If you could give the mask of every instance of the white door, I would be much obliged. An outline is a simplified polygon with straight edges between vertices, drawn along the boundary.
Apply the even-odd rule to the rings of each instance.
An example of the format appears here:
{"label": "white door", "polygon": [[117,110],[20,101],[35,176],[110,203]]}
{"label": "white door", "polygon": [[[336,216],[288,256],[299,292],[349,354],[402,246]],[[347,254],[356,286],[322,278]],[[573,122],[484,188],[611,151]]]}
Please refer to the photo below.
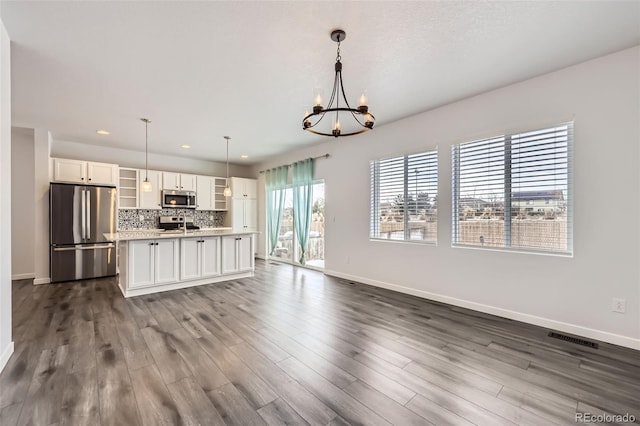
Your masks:
{"label": "white door", "polygon": [[158,284],[170,283],[178,281],[179,269],[179,243],[178,239],[160,239],[155,241],[155,283]]}
{"label": "white door", "polygon": [[201,260],[201,275],[203,278],[207,277],[220,275],[220,237],[205,237],[200,240]]}
{"label": "white door", "polygon": [[[146,171],[145,169],[141,169],[138,174],[139,178],[138,188],[139,198],[139,208],[144,209],[161,209],[161,196],[162,172],[152,170]],[[152,192],[143,192],[141,186],[146,176],[152,184]]]}
{"label": "white door", "polygon": [[238,271],[245,271],[253,269],[254,259],[252,243],[252,237],[248,235],[240,236],[236,241],[237,247],[237,263]]}
{"label": "white door", "polygon": [[236,239],[239,237],[233,236],[223,236],[222,239],[222,274],[225,274],[237,272],[238,269],[237,264],[237,243]]}
{"label": "white door", "polygon": [[89,183],[93,184],[116,185],[117,181],[117,165],[108,163],[88,162],[87,165],[87,175]]}
{"label": "white door", "polygon": [[181,240],[180,273],[181,280],[187,280],[200,278],[202,274],[200,262],[201,257],[200,250],[202,240],[199,238],[184,238]]}
{"label": "white door", "polygon": [[86,183],[86,161],[55,158],[54,161],[54,181],[63,182]]}
{"label": "white door", "polygon": [[155,284],[154,276],[155,268],[154,264],[155,241],[149,240],[137,240],[129,242],[129,257],[128,261],[129,267],[128,288],[134,288],[148,286]]}
{"label": "white door", "polygon": [[196,175],[186,174],[181,174],[180,177],[180,184],[181,188],[179,189],[186,191],[196,191]]}
{"label": "white door", "polygon": [[214,178],[207,176],[196,176],[196,196],[197,206],[196,210],[213,210],[213,198],[214,182]]}
{"label": "white door", "polygon": [[162,172],[162,189],[171,190],[180,190],[180,174],[178,173],[166,172]]}

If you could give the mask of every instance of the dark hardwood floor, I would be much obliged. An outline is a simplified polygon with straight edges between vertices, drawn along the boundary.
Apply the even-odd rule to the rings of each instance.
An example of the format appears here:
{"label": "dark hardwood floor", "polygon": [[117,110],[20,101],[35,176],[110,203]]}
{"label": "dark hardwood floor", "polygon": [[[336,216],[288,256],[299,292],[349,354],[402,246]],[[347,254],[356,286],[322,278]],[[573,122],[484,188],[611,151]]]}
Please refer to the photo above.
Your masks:
{"label": "dark hardwood floor", "polygon": [[33,286],[27,281],[13,282],[13,325],[15,352],[0,377],[0,425],[256,425],[264,424],[365,425],[469,424],[486,425],[574,425],[576,413],[632,415],[640,419],[640,352],[603,344],[597,350],[549,338],[545,329],[326,276],[316,271],[258,261],[255,277],[124,300],[112,278],[55,285]]}

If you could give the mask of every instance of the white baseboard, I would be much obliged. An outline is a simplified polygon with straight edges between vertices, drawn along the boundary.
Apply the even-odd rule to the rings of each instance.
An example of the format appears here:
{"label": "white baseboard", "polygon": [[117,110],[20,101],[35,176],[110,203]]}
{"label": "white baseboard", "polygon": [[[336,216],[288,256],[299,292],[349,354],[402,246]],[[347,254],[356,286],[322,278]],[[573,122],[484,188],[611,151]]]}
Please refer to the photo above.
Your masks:
{"label": "white baseboard", "polygon": [[50,277],[45,277],[43,278],[35,278],[34,281],[34,285],[49,284],[50,282]]}
{"label": "white baseboard", "polygon": [[402,286],[331,270],[324,270],[326,275],[332,276],[387,289],[423,298],[473,310],[535,325],[609,343],[633,349],[640,350],[640,339],[625,336],[541,317],[461,299]]}
{"label": "white baseboard", "polygon": [[24,274],[14,274],[11,279],[14,280],[32,279],[35,278],[35,273],[26,273]]}
{"label": "white baseboard", "polygon": [[10,358],[14,351],[14,343],[15,342],[11,341],[4,350],[0,356],[0,372],[3,372],[2,371],[8,362],[9,358]]}

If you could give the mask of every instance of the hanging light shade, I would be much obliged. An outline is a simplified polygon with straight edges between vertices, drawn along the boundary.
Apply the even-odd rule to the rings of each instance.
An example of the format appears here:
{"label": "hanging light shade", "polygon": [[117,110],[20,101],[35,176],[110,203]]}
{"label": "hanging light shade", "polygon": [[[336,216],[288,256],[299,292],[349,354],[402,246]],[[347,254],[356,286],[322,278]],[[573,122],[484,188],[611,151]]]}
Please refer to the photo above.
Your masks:
{"label": "hanging light shade", "polygon": [[223,136],[226,140],[226,186],[222,194],[226,197],[230,197],[232,196],[232,192],[229,185],[229,143],[230,137],[228,136]]}
{"label": "hanging light shade", "polygon": [[151,192],[153,189],[152,184],[148,178],[148,125],[151,121],[146,118],[139,119],[145,123],[145,178],[141,185],[143,192]]}
{"label": "hanging light shade", "polygon": [[[345,94],[342,77],[342,67],[340,51],[340,44],[346,37],[346,32],[338,29],[331,32],[331,39],[337,43],[337,53],[335,67],[335,74],[332,92],[327,107],[322,106],[323,99],[320,93],[315,93],[313,110],[303,118],[303,129],[315,134],[334,137],[356,135],[372,129],[375,123],[375,117],[368,110],[366,93],[361,94],[359,106],[355,108],[350,107]],[[328,112],[332,122],[331,131],[325,123],[323,131],[320,123]]]}

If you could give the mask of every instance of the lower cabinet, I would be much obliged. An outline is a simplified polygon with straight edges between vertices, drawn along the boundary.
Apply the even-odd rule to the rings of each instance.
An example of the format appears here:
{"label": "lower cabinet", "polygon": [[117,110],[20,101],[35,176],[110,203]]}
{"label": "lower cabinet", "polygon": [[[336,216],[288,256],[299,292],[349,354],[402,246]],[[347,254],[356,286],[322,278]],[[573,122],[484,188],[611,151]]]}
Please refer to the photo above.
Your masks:
{"label": "lower cabinet", "polygon": [[252,235],[216,235],[196,236],[190,235],[181,237],[120,241],[119,248],[120,289],[125,297],[134,296],[204,284],[218,282],[240,277],[252,276],[254,268],[254,251]]}
{"label": "lower cabinet", "polygon": [[128,270],[129,274],[128,287],[133,288],[143,287],[176,282],[179,278],[179,239],[159,239],[157,240],[137,240],[129,242],[129,266]]}
{"label": "lower cabinet", "polygon": [[201,237],[199,238],[183,238],[181,241],[181,251],[180,274],[181,280],[191,280],[216,276],[220,275],[220,265],[221,261],[220,257],[220,237]]}
{"label": "lower cabinet", "polygon": [[231,236],[222,236],[222,274],[247,271],[252,270],[254,266],[253,245],[253,240],[251,235],[231,235]]}

